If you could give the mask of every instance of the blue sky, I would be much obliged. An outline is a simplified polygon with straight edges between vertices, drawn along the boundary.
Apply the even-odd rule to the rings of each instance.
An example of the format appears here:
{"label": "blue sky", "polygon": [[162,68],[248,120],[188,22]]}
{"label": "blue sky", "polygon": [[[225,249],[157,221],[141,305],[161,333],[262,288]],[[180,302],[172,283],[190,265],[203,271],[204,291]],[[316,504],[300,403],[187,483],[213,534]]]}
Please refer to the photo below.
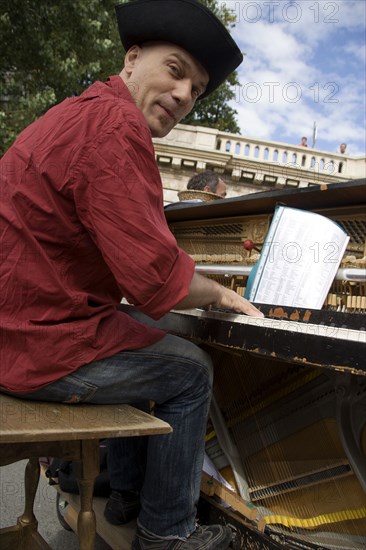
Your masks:
{"label": "blue sky", "polygon": [[348,155],[366,155],[365,122],[365,110],[366,53],[365,44],[366,22],[366,0],[218,0],[231,10],[235,17],[235,26],[231,32],[246,57],[238,70],[240,84],[235,91],[237,95],[231,105],[238,111],[238,122],[243,136],[299,144],[303,135],[308,137],[308,146],[312,146],[313,126],[315,120],[317,128],[315,148],[326,151],[337,152],[341,142],[346,142]]}

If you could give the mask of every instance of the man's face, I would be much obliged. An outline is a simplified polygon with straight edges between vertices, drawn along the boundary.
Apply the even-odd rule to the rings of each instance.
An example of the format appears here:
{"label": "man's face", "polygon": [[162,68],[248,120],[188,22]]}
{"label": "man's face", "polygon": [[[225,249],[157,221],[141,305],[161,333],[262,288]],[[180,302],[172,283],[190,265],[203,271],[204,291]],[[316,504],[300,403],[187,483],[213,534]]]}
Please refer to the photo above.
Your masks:
{"label": "man's face", "polygon": [[188,52],[178,46],[164,42],[156,42],[133,47],[126,54],[124,67],[121,76],[127,85],[137,105],[144,115],[153,137],[163,137],[169,133],[173,127],[191,111],[197,98],[204,92],[209,80],[207,72]]}

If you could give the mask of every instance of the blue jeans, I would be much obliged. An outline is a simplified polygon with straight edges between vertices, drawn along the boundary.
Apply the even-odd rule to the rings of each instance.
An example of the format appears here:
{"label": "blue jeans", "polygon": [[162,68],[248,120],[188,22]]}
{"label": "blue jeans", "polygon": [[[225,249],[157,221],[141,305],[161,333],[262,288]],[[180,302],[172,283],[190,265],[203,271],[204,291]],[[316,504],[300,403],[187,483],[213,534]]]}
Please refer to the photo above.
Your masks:
{"label": "blue jeans", "polygon": [[35,392],[21,396],[29,399],[71,403],[84,402],[101,404],[114,403],[129,403],[143,410],[148,410],[149,400],[155,401],[155,415],[172,426],[173,432],[169,434],[109,440],[109,464],[111,487],[118,490],[134,490],[140,492],[141,509],[138,521],[141,526],[152,533],[164,537],[188,537],[195,529],[196,506],[199,496],[200,483],[204,454],[204,440],[212,387],[212,363],[207,353],[190,342],[172,335],[167,335],[153,345],[142,349],[121,352],[109,358],[93,362]]}

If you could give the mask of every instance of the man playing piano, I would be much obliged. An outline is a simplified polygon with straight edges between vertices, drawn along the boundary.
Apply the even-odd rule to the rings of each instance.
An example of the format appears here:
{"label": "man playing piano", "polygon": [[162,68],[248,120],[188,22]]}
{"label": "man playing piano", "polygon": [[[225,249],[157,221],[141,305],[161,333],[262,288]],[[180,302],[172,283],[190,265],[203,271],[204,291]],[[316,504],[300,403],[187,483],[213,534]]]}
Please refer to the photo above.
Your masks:
{"label": "man playing piano", "polygon": [[123,71],[104,82],[97,82],[78,97],[69,98],[24,130],[2,159],[0,227],[2,257],[0,267],[1,390],[24,398],[72,403],[130,403],[147,410],[151,399],[155,402],[155,414],[170,423],[174,431],[169,435],[111,441],[109,453],[110,478],[113,491],[105,512],[110,521],[121,524],[139,516],[133,549],[188,550],[226,549],[232,537],[228,526],[196,527],[195,519],[204,451],[204,438],[212,384],[211,361],[207,354],[195,345],[151,327],[117,309],[122,297],[152,319],[160,318],[171,309],[214,306],[256,316],[263,316],[255,307],[234,292],[194,272],[194,261],[179,249],[165,222],[161,182],[150,137],[164,137],[193,107],[196,101],[214,91],[241,62],[243,57],[226,29],[208,9],[195,0],[136,0],[116,7],[121,40],[126,52]]}

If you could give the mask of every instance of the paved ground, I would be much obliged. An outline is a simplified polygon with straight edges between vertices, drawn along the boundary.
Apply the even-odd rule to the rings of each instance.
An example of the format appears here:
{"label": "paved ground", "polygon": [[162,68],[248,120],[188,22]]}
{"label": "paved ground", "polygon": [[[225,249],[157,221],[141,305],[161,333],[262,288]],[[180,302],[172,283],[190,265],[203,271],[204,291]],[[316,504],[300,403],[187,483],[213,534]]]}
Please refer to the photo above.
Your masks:
{"label": "paved ground", "polygon": [[[54,550],[78,550],[77,537],[73,532],[66,531],[60,524],[56,512],[56,491],[48,483],[46,479],[41,476],[40,482],[35,501],[34,511],[39,523],[39,530],[41,534]],[[22,514],[24,505],[24,472],[26,461],[19,461],[19,462],[0,468],[0,527],[7,527],[16,523],[16,518]],[[95,550],[111,550],[108,545],[98,538],[95,546]]]}

